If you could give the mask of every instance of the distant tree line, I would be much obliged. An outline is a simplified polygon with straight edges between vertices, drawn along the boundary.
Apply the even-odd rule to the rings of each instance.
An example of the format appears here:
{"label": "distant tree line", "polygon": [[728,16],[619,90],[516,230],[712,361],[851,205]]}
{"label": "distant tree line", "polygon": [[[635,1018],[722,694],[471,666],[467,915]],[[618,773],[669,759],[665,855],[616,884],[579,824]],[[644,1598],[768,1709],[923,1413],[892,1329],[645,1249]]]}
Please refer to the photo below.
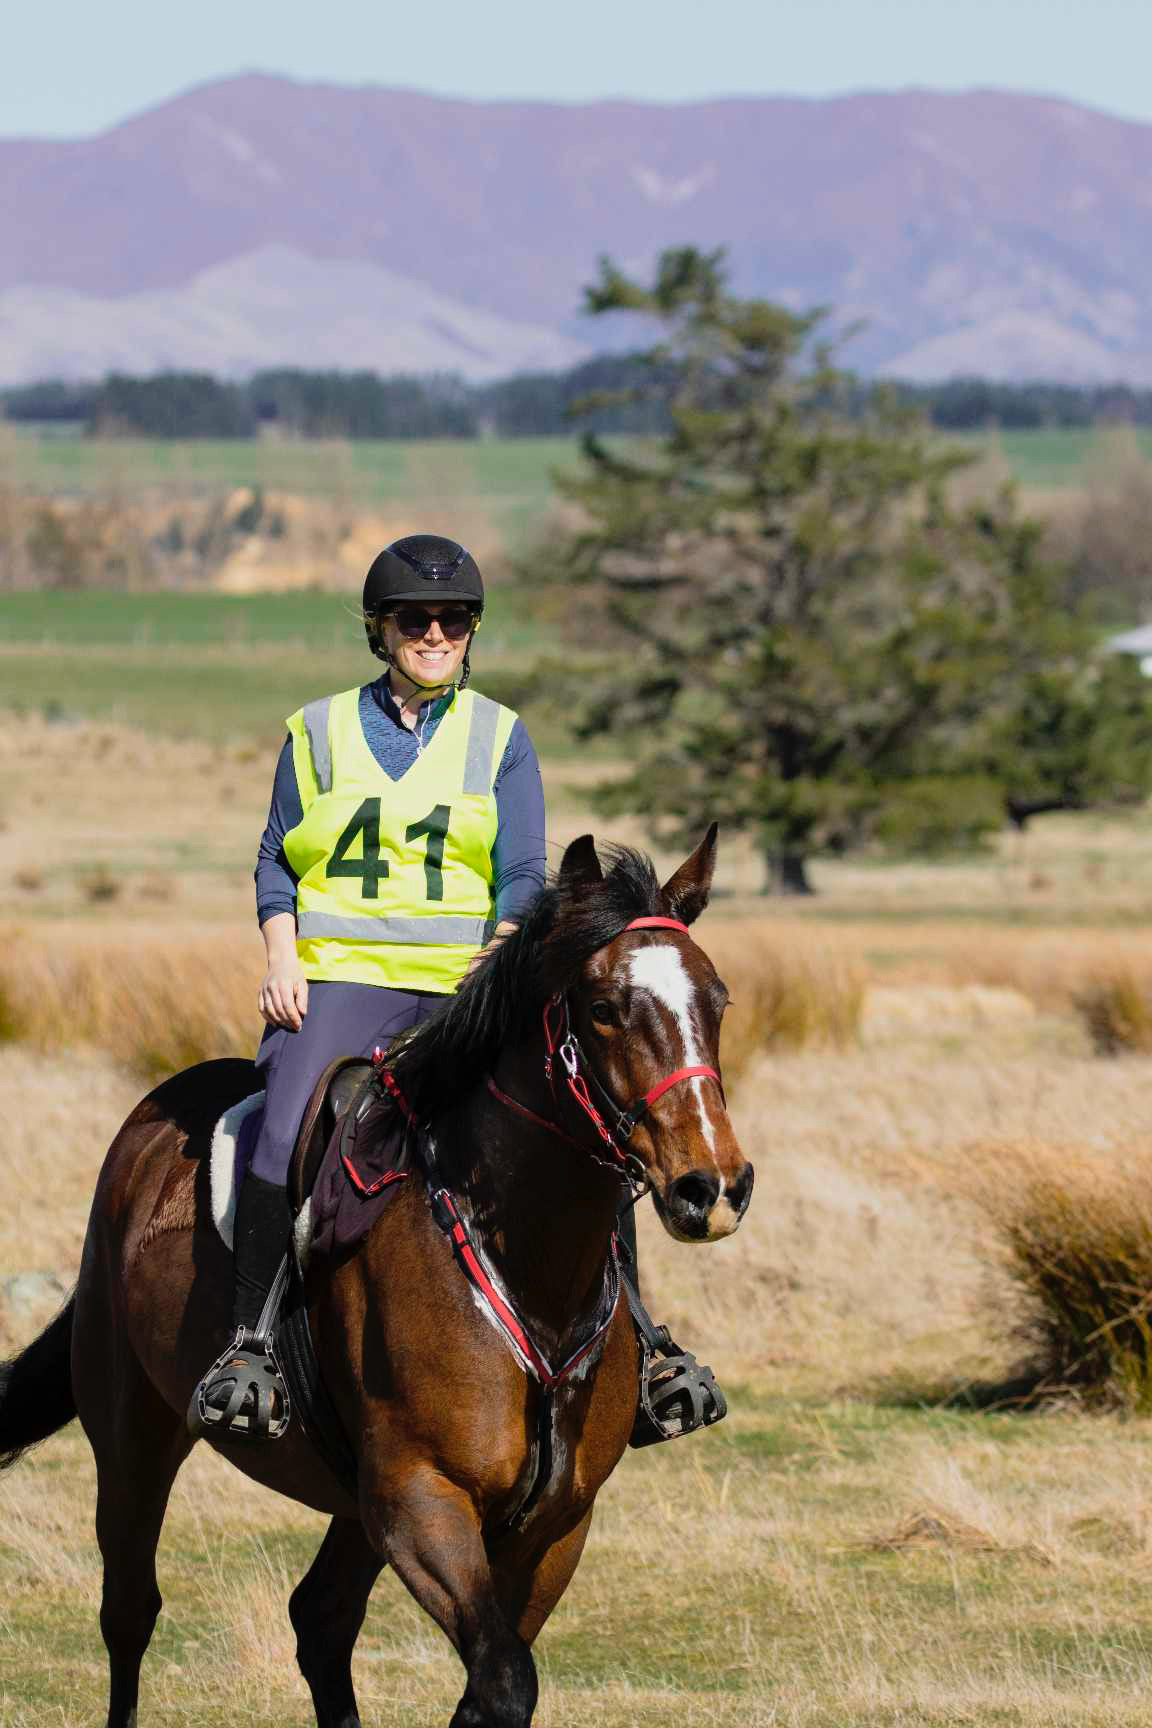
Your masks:
{"label": "distant tree line", "polygon": [[415,376],[280,368],[261,372],[240,383],[201,373],[166,372],[146,377],[112,374],[99,383],[75,386],[52,380],[0,392],[3,414],[13,423],[80,425],[93,436],[250,438],[265,430],[290,436],[364,439],[475,438],[485,436],[535,436],[583,430],[602,434],[663,431],[667,422],[664,401],[639,396],[640,389],[651,392],[653,370],[636,355],[596,357],[562,373],[523,373],[487,384],[471,384],[451,375]]}
{"label": "distant tree line", "polygon": [[[10,422],[80,425],[93,436],[250,438],[265,430],[292,436],[367,439],[471,438],[561,435],[569,432],[666,434],[670,427],[667,404],[677,362],[671,357],[656,363],[631,353],[595,357],[563,372],[525,372],[482,385],[448,375],[419,376],[277,368],[234,383],[204,373],[168,372],[142,377],[116,373],[97,383],[77,385],[50,380],[0,392],[0,408]],[[865,418],[880,391],[947,431],[1055,427],[1088,428],[1104,423],[1152,425],[1152,390],[1119,385],[1082,387],[1040,383],[1007,384],[963,377],[935,385],[879,385],[860,380],[837,398],[840,410]]]}

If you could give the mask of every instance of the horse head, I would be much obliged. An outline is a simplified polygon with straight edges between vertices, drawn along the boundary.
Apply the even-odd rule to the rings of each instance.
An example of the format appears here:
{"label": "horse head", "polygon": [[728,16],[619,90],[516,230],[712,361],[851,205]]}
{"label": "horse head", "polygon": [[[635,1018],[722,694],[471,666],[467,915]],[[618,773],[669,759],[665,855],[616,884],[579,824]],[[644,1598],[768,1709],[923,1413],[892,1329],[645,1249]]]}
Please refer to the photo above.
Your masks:
{"label": "horse head", "polygon": [[[728,993],[710,960],[686,930],[707,905],[715,864],[717,827],[714,823],[701,843],[659,890],[654,919],[638,919],[587,957],[566,993],[570,1023],[599,1090],[635,1120],[629,1131],[629,1152],[642,1166],[660,1219],[673,1238],[691,1242],[714,1241],[734,1232],[751,1198],[754,1171],[738,1146],[719,1078],[719,1035]],[[586,834],[566,848],[557,885],[568,901],[594,897],[605,879],[592,837]]]}

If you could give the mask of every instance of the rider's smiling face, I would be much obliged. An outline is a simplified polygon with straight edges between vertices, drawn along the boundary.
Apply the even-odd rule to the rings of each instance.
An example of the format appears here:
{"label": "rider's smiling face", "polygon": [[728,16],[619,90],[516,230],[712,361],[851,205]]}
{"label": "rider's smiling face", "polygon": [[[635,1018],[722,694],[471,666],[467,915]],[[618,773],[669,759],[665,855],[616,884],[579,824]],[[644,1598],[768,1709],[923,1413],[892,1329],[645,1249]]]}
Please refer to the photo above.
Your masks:
{"label": "rider's smiling face", "polygon": [[438,621],[444,613],[456,619],[462,610],[459,601],[397,607],[400,618],[408,622],[423,615],[428,621],[423,634],[415,638],[401,629],[395,614],[386,614],[382,621],[382,633],[384,644],[396,668],[418,686],[445,686],[454,680],[468,646],[468,633],[454,641],[445,634]]}

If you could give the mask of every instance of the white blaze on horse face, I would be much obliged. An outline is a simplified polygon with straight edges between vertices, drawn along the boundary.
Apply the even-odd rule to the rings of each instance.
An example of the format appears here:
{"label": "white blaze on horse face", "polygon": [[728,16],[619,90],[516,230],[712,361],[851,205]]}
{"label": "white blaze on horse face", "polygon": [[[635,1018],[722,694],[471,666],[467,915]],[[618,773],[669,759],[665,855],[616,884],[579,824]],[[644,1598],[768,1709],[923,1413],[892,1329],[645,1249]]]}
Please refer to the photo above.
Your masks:
{"label": "white blaze on horse face", "polygon": [[[683,1054],[676,1066],[691,1066],[707,1063],[699,1047],[692,1014],[694,987],[677,949],[669,943],[659,943],[638,948],[630,955],[630,974],[633,987],[648,991],[667,1008],[677,1024],[681,1039]],[[687,1082],[696,1101],[703,1136],[710,1152],[715,1155],[715,1137],[705,1098],[705,1086],[715,1092],[715,1084],[697,1077]]]}

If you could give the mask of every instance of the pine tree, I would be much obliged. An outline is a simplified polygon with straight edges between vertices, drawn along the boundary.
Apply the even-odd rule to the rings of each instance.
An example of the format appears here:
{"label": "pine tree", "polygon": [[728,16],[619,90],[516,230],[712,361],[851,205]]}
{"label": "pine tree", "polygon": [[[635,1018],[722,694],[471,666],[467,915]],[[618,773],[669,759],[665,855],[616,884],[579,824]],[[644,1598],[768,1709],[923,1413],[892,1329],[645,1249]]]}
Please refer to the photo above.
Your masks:
{"label": "pine tree", "polygon": [[[752,833],[777,888],[807,892],[806,859],[878,839],[914,845],[972,840],[1002,820],[1012,791],[1055,794],[1052,735],[1039,736],[1027,770],[1012,742],[1013,716],[1034,702],[1075,703],[1091,729],[1091,690],[1109,687],[1118,670],[1092,659],[1090,634],[1059,602],[1058,575],[1043,562],[1036,526],[1018,517],[1010,492],[974,506],[953,503],[950,482],[969,457],[943,448],[911,410],[883,391],[859,392],[820,342],[821,318],[729,293],[722,255],[686,248],[663,253],[651,285],[641,286],[606,260],[586,299],[592,314],[631,312],[661,331],[647,359],[672,428],[666,437],[626,446],[586,437],[582,467],[559,481],[579,524],[548,556],[560,579],[591,588],[611,646],[598,676],[583,675],[579,733],[626,738],[633,771],[599,790],[601,807],[643,813],[656,833],[684,838],[711,820]],[[1124,754],[1149,721],[1145,697],[1109,747],[1081,752],[1080,802],[1096,797],[1111,776],[1145,785],[1148,765]]]}

